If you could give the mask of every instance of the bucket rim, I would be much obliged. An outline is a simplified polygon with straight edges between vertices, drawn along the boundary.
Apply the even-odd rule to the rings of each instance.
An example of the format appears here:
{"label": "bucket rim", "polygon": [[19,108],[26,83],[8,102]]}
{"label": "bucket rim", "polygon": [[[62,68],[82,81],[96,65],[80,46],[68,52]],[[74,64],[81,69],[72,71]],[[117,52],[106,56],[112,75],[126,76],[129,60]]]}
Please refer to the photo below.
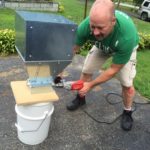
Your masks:
{"label": "bucket rim", "polygon": [[40,103],[29,104],[23,105],[25,104],[16,104],[19,106],[24,106],[27,107],[25,106],[29,107],[27,106],[38,107],[47,105],[51,104],[49,105],[53,105],[53,103],[51,102],[44,102]]}
{"label": "bucket rim", "polygon": [[27,116],[21,113],[18,109],[18,105],[16,103],[15,108],[15,110],[17,114],[18,115],[24,119],[29,120],[33,120],[31,121],[35,120],[34,121],[38,120],[42,120],[45,119],[46,115],[48,118],[51,114],[52,116],[52,114],[54,110],[54,106],[52,104],[52,109],[49,111],[45,111],[43,116],[41,117],[33,117]]}
{"label": "bucket rim", "polygon": [[34,106],[40,106],[49,105],[49,104],[53,105],[53,103],[51,102],[45,102],[41,103],[36,103],[31,105]]}

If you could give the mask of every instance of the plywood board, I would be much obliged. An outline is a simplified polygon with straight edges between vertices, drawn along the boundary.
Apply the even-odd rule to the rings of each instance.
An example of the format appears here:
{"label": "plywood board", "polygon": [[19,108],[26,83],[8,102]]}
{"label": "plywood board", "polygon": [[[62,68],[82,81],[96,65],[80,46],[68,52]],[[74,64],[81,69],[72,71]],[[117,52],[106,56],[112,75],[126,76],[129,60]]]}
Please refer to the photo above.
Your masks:
{"label": "plywood board", "polygon": [[59,99],[56,93],[53,88],[49,86],[47,87],[45,87],[31,88],[27,86],[27,81],[12,81],[11,83],[11,87],[17,104],[29,104],[45,102],[53,101],[57,101]]}
{"label": "plywood board", "polygon": [[50,69],[49,65],[28,65],[26,66],[29,77],[49,77],[50,75]]}

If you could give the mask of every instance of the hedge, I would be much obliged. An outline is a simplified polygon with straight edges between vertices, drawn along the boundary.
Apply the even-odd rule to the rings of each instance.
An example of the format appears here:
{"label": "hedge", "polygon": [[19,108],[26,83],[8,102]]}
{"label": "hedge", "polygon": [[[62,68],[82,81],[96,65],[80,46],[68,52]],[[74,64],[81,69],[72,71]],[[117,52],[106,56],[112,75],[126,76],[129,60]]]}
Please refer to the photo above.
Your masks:
{"label": "hedge", "polygon": [[[150,51],[150,34],[148,34],[138,33],[140,38],[139,45],[139,46],[138,50],[142,50],[149,49]],[[92,46],[92,42],[88,41],[88,42],[84,44],[81,48],[80,52],[82,55],[86,55],[89,50],[90,50]]]}
{"label": "hedge", "polygon": [[[3,29],[5,30],[0,30],[0,55],[6,56],[7,55],[11,54],[16,53],[15,46],[15,31],[8,29]],[[149,49],[150,51],[150,34],[147,34],[139,33],[140,38],[139,49],[140,50]],[[92,47],[92,46],[94,44],[89,41],[83,45],[80,52],[82,53],[80,54],[86,55],[88,50]]]}
{"label": "hedge", "polygon": [[15,46],[15,31],[7,29],[3,29],[5,30],[0,30],[0,55],[6,56],[7,55],[11,54],[16,53]]}
{"label": "hedge", "polygon": [[150,51],[150,34],[147,34],[139,33],[140,38],[139,49],[140,50],[149,49]]}

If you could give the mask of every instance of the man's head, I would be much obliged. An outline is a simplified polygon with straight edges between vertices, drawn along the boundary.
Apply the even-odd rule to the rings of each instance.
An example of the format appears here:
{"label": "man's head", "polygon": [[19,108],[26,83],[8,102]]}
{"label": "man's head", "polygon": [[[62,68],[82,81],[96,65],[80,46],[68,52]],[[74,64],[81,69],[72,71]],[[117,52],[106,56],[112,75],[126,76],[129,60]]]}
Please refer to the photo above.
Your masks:
{"label": "man's head", "polygon": [[112,1],[110,0],[96,0],[93,5],[90,11],[90,27],[93,34],[96,38],[96,39],[101,40],[108,36],[112,31],[115,24],[115,18],[114,14],[115,10],[114,9],[114,5]]}

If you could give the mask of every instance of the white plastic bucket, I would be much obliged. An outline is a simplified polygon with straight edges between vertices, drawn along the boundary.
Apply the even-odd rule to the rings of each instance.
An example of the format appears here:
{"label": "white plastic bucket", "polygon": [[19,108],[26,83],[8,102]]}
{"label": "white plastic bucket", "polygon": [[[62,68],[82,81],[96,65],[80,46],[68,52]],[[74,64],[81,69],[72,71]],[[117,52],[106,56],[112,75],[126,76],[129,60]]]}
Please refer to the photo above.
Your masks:
{"label": "white plastic bucket", "polygon": [[50,102],[48,103],[42,103],[31,105],[17,105],[15,106],[15,110],[17,114],[17,122],[15,125],[17,128],[18,136],[19,140],[25,144],[32,145],[40,144],[41,143],[46,139],[48,135],[51,118],[51,116],[54,110],[54,107],[52,103]]}

